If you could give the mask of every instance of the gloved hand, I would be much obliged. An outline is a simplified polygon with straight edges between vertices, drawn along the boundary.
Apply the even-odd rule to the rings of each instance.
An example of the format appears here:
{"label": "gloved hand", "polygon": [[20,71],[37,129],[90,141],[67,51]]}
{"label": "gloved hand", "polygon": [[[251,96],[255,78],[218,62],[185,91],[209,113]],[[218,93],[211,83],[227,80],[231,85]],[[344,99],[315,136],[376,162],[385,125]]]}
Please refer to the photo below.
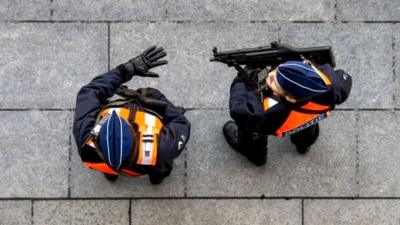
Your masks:
{"label": "gloved hand", "polygon": [[120,65],[118,68],[119,69],[130,74],[146,77],[158,77],[160,76],[156,73],[149,71],[152,68],[163,65],[167,64],[169,62],[166,60],[158,60],[166,56],[167,54],[162,47],[157,48],[157,46],[152,46],[146,50],[140,55],[130,60],[126,63]]}

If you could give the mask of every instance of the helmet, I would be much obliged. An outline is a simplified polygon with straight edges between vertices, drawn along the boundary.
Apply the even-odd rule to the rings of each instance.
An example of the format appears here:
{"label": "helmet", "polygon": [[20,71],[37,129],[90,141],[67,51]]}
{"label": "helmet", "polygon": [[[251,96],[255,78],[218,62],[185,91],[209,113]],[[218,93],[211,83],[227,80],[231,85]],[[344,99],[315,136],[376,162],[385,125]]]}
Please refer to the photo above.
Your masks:
{"label": "helmet", "polygon": [[136,139],[135,130],[130,126],[129,122],[122,118],[114,110],[111,115],[106,119],[100,129],[99,134],[99,144],[100,150],[104,159],[113,169],[118,170],[121,166],[124,161],[131,155],[136,144]]}
{"label": "helmet", "polygon": [[279,65],[277,69],[277,80],[282,89],[295,98],[299,100],[307,99],[313,96],[327,91],[327,86],[324,81],[315,69],[306,63],[299,61],[289,61]]}

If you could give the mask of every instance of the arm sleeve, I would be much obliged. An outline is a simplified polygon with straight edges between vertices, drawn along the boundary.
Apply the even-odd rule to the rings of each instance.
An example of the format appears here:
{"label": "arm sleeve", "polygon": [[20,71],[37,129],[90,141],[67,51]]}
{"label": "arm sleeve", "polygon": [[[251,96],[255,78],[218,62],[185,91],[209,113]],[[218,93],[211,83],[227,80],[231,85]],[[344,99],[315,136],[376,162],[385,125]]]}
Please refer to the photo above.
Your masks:
{"label": "arm sleeve", "polygon": [[236,78],[231,85],[229,103],[230,114],[240,128],[250,131],[256,131],[260,129],[261,124],[265,124],[265,114],[260,98],[257,94],[255,89],[241,80],[240,78]]}
{"label": "arm sleeve", "polygon": [[334,101],[335,104],[340,104],[347,100],[350,94],[352,85],[352,77],[342,70],[338,70],[334,71],[332,66],[328,65],[330,64],[326,64],[318,67],[322,70],[328,75],[331,80],[332,84]]}
{"label": "arm sleeve", "polygon": [[81,151],[81,147],[89,136],[90,132],[94,126],[97,115],[100,111],[102,106],[106,101],[109,98],[114,95],[115,90],[122,84],[131,78],[131,76],[129,77],[120,73],[119,69],[115,69],[103,74],[96,77],[87,85],[82,87],[79,92],[77,96],[74,119],[73,126],[73,133],[78,149],[79,153],[82,158],[84,157]]}
{"label": "arm sleeve", "polygon": [[334,92],[335,100],[336,104],[340,104],[347,100],[350,94],[352,85],[352,77],[346,73],[342,70],[339,70],[335,71],[336,75],[332,80]]}
{"label": "arm sleeve", "polygon": [[168,103],[164,111],[160,113],[163,117],[164,126],[160,132],[159,141],[159,150],[158,161],[157,165],[154,169],[150,174],[153,176],[159,176],[163,177],[168,176],[172,169],[173,165],[173,160],[178,157],[181,153],[190,137],[191,124],[184,115],[184,111],[179,107],[174,106],[162,93],[155,89],[148,97],[149,97]]}

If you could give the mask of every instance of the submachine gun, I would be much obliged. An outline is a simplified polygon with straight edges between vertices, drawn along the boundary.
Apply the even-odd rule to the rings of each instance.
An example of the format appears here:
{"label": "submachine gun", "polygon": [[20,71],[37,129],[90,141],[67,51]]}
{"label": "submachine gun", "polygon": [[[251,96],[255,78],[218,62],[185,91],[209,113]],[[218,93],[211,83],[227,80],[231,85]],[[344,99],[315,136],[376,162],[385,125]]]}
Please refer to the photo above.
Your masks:
{"label": "submachine gun", "polygon": [[[333,67],[337,66],[332,52],[331,46],[327,46],[303,48],[295,48],[289,45],[283,44],[276,42],[272,42],[270,46],[266,46],[219,52],[215,46],[213,52],[214,58],[210,59],[210,61],[220,62],[228,65],[228,67],[234,67],[239,72],[238,75],[245,79],[249,83],[257,87],[257,91],[261,96],[261,102],[263,99],[263,94],[266,89],[265,79],[268,75],[268,72],[276,67],[280,64],[292,60],[303,61],[312,65],[317,64],[322,65],[328,63]],[[246,67],[255,69],[258,71],[251,76],[242,66],[246,66]]]}

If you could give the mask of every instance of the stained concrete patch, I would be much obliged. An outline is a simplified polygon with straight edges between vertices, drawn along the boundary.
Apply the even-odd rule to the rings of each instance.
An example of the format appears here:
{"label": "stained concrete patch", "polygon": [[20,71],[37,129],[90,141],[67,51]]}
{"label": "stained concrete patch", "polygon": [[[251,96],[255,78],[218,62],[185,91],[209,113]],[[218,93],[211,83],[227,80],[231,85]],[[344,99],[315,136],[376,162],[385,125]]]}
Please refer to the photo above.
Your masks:
{"label": "stained concrete patch", "polygon": [[229,89],[231,83],[237,73],[235,69],[219,63],[208,61],[213,56],[212,49],[215,45],[221,50],[228,50],[266,45],[278,38],[277,28],[274,24],[262,23],[208,23],[201,22],[197,23],[132,23],[111,25],[111,63],[112,67],[116,66],[143,52],[149,46],[154,44],[163,46],[168,54],[167,59],[170,64],[153,69],[161,75],[158,79],[134,77],[128,84],[132,87],[143,87],[150,86],[160,89],[175,104],[191,108],[227,108]]}
{"label": "stained concrete patch", "polygon": [[298,200],[160,200],[156,201],[144,200],[133,200],[131,209],[132,213],[132,224],[158,224],[162,225],[167,224],[180,224],[185,225],[200,224],[207,225],[211,224],[232,225],[238,224],[243,225],[250,225],[261,224],[259,225],[280,224],[294,225],[301,224],[301,202]]}
{"label": "stained concrete patch", "polygon": [[286,139],[278,140],[274,137],[269,137],[269,159],[265,166],[257,167],[252,164],[244,157],[230,148],[223,137],[222,130],[223,125],[229,118],[227,111],[209,111],[197,110],[189,112],[188,117],[192,124],[192,140],[188,146],[188,196],[227,196],[231,197],[244,196],[259,196],[263,195],[275,197],[280,196],[356,196],[356,143],[355,132],[356,121],[354,112],[335,112],[333,117],[321,122],[321,133],[319,139],[307,155],[299,155],[292,144]]}
{"label": "stained concrete patch", "polygon": [[353,80],[353,85],[350,97],[340,108],[393,108],[393,101],[392,97],[395,91],[392,79],[392,31],[390,26],[386,24],[374,24],[353,23],[349,24],[288,24],[282,25],[282,29],[280,33],[282,42],[291,44],[297,47],[305,47],[331,45],[333,49],[337,64],[337,69],[342,69],[352,76]]}
{"label": "stained concrete patch", "polygon": [[0,224],[9,225],[31,225],[31,202],[29,201],[0,201]]}
{"label": "stained concrete patch", "polygon": [[113,224],[118,225],[129,225],[129,200],[60,200],[58,201],[35,201],[34,204],[33,224],[38,225],[49,225],[47,224],[58,225],[66,224],[71,225],[91,224],[102,225],[109,225]]}
{"label": "stained concrete patch", "polygon": [[57,23],[7,23],[0,25],[0,49],[2,49],[2,56],[0,60],[0,108],[37,109],[66,109],[75,107],[76,95],[81,86],[87,83],[98,74],[107,71],[107,25],[103,24]]}
{"label": "stained concrete patch", "polygon": [[166,16],[166,0],[119,0],[118,2],[111,0],[87,0],[83,1],[77,0],[53,0],[53,6],[54,14],[53,19],[58,20],[67,20],[104,21],[115,21],[126,20],[130,21],[135,20],[163,20]]}
{"label": "stained concrete patch", "polygon": [[326,0],[319,1],[315,0],[304,1],[280,0],[259,1],[255,0],[249,1],[209,0],[204,1],[188,0],[178,0],[174,1],[168,1],[168,20],[184,20],[195,21],[199,20],[208,21],[252,21],[256,20],[267,21],[334,21],[334,2]]}
{"label": "stained concrete patch", "polygon": [[400,197],[400,175],[398,171],[398,163],[400,160],[398,139],[400,139],[400,112],[360,112],[360,117],[359,121],[360,125],[359,145],[360,163],[359,175],[360,183],[360,196],[366,196],[370,197],[374,196],[379,197]]}
{"label": "stained concrete patch", "polygon": [[1,139],[0,144],[0,171],[7,171],[0,174],[0,197],[4,198],[23,197],[66,197],[68,186],[67,180],[68,174],[69,131],[70,117],[70,112],[27,111],[0,111],[0,135]]}
{"label": "stained concrete patch", "polygon": [[318,225],[322,224],[327,225],[359,225],[382,224],[398,224],[400,217],[400,200],[304,200],[304,224],[311,225]]}

